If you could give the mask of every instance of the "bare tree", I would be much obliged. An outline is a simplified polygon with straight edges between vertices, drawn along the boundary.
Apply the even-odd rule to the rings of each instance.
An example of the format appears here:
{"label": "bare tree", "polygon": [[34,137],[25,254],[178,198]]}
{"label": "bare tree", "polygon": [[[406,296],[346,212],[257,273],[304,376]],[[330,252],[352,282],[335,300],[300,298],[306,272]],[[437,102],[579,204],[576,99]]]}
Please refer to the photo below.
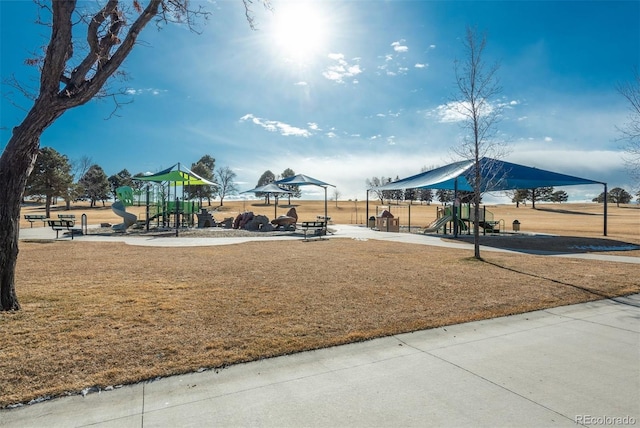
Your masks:
{"label": "bare tree", "polygon": [[220,197],[220,206],[223,206],[223,200],[225,196],[237,193],[238,190],[236,185],[233,180],[236,178],[236,174],[230,167],[226,166],[220,168],[216,170],[216,178],[218,183],[218,187],[217,192]]}
{"label": "bare tree", "polygon": [[78,180],[86,173],[91,166],[95,164],[91,158],[91,157],[85,155],[80,158],[72,163],[72,173],[74,177]]}
{"label": "bare tree", "polygon": [[463,119],[460,123],[465,133],[465,138],[461,145],[453,150],[464,159],[470,159],[474,161],[473,175],[467,178],[473,183],[474,193],[473,197],[474,217],[474,257],[480,260],[479,236],[480,204],[483,189],[488,187],[487,182],[496,178],[491,176],[491,166],[481,162],[482,158],[490,155],[495,156],[500,154],[501,145],[495,141],[495,126],[500,117],[501,111],[500,105],[491,101],[501,92],[497,76],[499,64],[488,65],[484,59],[484,53],[486,46],[486,36],[478,33],[476,29],[467,27],[464,45],[466,57],[464,61],[456,61],[454,65],[456,81],[459,94],[453,102]]}
{"label": "bare tree", "polygon": [[617,128],[621,134],[620,139],[626,143],[624,147],[625,155],[624,160],[631,177],[636,181],[636,185],[640,185],[640,73],[635,69],[634,78],[631,82],[619,83],[616,87],[617,91],[629,102],[629,112],[628,121],[624,126]]}
{"label": "bare tree", "polygon": [[366,179],[366,185],[369,189],[369,191],[373,193],[379,199],[381,204],[384,204],[384,199],[386,195],[386,191],[376,189],[392,181],[390,178],[386,178],[383,176],[380,177],[374,177],[370,179]]}
{"label": "bare tree", "polygon": [[[160,27],[168,23],[179,22],[191,28],[196,19],[206,18],[208,14],[201,9],[191,9],[189,0],[149,0],[144,8],[141,0],[130,2],[111,0],[96,3],[97,10],[92,16],[77,11],[77,0],[56,0],[47,4],[41,3],[41,11],[51,16],[51,36],[42,59],[34,61],[40,68],[39,90],[29,98],[34,101],[21,124],[13,128],[12,134],[0,158],[0,231],[0,310],[19,310],[20,306],[15,291],[15,269],[17,260],[20,210],[20,204],[28,177],[32,170],[39,148],[41,134],[68,110],[86,103],[95,97],[105,95],[103,91],[106,83],[117,72],[135,45],[141,32],[154,19]],[[253,29],[250,7],[253,0],[240,0],[244,2],[246,18]],[[73,35],[85,31],[86,37],[74,40]],[[16,88],[25,88],[13,79]],[[268,6],[268,0],[255,0]]]}
{"label": "bare tree", "polygon": [[339,199],[341,196],[341,192],[336,188],[334,188],[333,193],[333,199],[335,200],[335,204],[336,208],[338,207],[338,203]]}

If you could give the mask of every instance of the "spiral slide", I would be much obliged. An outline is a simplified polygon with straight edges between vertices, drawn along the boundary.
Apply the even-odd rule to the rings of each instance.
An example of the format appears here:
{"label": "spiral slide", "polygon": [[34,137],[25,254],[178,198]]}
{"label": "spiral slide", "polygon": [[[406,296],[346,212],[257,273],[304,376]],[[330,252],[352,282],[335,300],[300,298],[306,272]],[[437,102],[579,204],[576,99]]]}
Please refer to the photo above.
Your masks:
{"label": "spiral slide", "polygon": [[131,213],[127,212],[124,203],[119,200],[114,202],[111,207],[115,214],[116,214],[124,219],[124,222],[113,226],[112,227],[113,230],[121,230],[123,231],[137,222],[137,216]]}

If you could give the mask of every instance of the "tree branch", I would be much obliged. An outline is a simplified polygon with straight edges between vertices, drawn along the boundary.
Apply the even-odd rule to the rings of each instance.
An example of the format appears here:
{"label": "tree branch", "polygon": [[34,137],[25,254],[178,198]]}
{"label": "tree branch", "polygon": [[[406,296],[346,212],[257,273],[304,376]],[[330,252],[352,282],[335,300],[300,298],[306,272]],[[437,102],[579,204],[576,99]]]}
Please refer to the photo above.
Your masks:
{"label": "tree branch", "polygon": [[53,97],[58,93],[60,77],[63,75],[66,63],[69,57],[70,47],[72,44],[72,26],[71,17],[76,5],[76,0],[61,0],[52,2],[53,14],[53,23],[51,40],[47,49],[41,75],[40,86],[40,97],[44,96]]}

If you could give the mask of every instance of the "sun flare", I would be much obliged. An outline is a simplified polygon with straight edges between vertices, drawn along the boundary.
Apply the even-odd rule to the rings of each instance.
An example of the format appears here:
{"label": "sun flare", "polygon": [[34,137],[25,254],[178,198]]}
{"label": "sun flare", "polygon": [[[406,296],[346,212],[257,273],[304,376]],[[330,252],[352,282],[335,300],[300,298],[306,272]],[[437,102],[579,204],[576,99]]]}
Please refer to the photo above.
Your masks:
{"label": "sun flare", "polygon": [[306,59],[320,52],[327,45],[328,31],[327,23],[322,13],[317,6],[310,2],[301,1],[285,3],[274,10],[273,34],[275,47],[286,56],[292,59]]}

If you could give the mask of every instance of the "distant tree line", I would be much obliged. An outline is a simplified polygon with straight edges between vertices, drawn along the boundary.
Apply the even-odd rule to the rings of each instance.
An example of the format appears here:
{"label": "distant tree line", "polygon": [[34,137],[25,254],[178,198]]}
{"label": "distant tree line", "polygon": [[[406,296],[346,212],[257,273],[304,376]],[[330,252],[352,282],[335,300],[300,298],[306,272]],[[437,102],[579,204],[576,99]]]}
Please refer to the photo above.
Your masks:
{"label": "distant tree line", "polygon": [[[607,192],[607,203],[614,203],[618,206],[621,204],[625,204],[630,203],[632,199],[632,195],[622,188],[616,187]],[[604,192],[602,192],[597,197],[592,200],[593,202],[602,203],[604,202]],[[638,198],[638,202],[640,202],[640,190],[635,194]]]}
{"label": "distant tree line", "polygon": [[[88,157],[84,157],[75,162],[70,161],[68,157],[49,147],[39,149],[34,168],[27,181],[24,196],[40,200],[44,200],[46,215],[50,217],[50,207],[59,198],[63,199],[68,210],[74,201],[89,200],[91,208],[101,202],[104,207],[106,201],[116,198],[116,188],[123,186],[129,186],[136,191],[142,191],[145,185],[142,181],[134,180],[132,174],[126,169],[108,177],[102,168]],[[228,167],[215,168],[215,159],[209,155],[204,155],[201,159],[191,165],[191,170],[203,178],[217,183],[217,186],[185,186],[185,198],[199,200],[201,204],[206,199],[211,206],[211,199],[220,198],[221,207],[225,197],[237,193],[237,188],[234,181],[236,174]]]}

